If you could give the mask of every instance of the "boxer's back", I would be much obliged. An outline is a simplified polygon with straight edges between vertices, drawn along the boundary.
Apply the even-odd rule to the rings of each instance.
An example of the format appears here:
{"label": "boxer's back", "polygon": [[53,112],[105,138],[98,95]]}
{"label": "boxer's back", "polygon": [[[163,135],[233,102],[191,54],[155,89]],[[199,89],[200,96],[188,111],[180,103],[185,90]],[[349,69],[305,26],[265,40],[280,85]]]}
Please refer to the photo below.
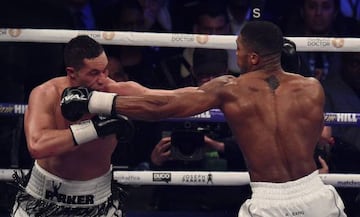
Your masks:
{"label": "boxer's back", "polygon": [[230,95],[226,99],[222,109],[240,145],[247,162],[252,181],[284,182],[302,177],[314,171],[316,167],[314,160],[312,159],[315,146],[320,136],[323,124],[323,106],[324,96],[320,85],[315,79],[302,77],[297,75],[280,72],[271,75],[263,72],[252,72],[239,77],[235,83],[227,87],[225,92]]}

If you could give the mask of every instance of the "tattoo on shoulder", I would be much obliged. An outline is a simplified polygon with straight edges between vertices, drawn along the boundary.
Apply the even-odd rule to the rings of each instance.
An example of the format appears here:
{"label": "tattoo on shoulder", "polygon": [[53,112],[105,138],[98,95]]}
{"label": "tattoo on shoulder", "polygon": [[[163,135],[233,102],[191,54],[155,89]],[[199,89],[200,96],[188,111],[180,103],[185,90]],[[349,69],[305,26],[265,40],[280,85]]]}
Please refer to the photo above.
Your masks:
{"label": "tattoo on shoulder", "polygon": [[270,75],[270,76],[265,79],[265,80],[269,86],[273,91],[278,88],[279,84],[280,85],[279,81],[277,77],[273,75]]}

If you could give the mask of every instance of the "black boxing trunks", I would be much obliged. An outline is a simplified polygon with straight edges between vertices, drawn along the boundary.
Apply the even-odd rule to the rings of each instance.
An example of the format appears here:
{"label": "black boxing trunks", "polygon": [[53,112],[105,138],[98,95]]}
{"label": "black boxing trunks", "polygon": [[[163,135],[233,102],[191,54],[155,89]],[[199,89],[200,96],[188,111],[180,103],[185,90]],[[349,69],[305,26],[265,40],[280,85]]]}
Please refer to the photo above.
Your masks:
{"label": "black boxing trunks", "polygon": [[100,177],[85,181],[66,180],[49,173],[43,169],[36,162],[31,172],[30,178],[24,191],[19,191],[17,194],[12,216],[17,217],[23,217],[34,216],[38,217],[59,216],[97,216],[106,217],[115,216],[122,217],[122,201],[120,201],[121,197],[117,197],[119,192],[115,193],[112,187],[112,172],[111,167],[108,172]]}
{"label": "black boxing trunks", "polygon": [[243,217],[261,216],[264,217],[277,217],[281,216],[286,217],[314,217],[318,216],[335,217],[346,217],[344,210],[344,204],[333,186],[324,184],[318,175],[318,171],[315,171],[307,176],[301,178],[297,180],[284,183],[252,182],[250,184],[253,193],[252,198],[247,200],[241,207],[238,216]]}

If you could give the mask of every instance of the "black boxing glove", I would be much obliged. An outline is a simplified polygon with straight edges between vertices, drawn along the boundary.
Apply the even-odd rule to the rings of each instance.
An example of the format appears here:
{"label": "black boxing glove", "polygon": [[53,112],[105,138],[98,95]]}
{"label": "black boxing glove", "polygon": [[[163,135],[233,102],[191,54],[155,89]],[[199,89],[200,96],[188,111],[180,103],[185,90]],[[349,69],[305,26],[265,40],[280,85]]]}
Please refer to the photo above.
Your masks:
{"label": "black boxing glove", "polygon": [[60,103],[62,115],[68,120],[71,121],[75,121],[81,118],[84,114],[88,112],[88,104],[89,100],[90,92],[87,88],[83,87],[68,87],[70,88],[65,88],[62,94]]}
{"label": "black boxing glove", "polygon": [[112,117],[100,116],[94,116],[92,119],[83,121],[77,124],[70,125],[70,129],[72,133],[75,145],[78,145],[86,143],[101,137],[104,137],[113,134],[117,134],[118,138],[120,134],[123,137],[130,135],[133,135],[133,125],[127,117],[123,116]]}
{"label": "black boxing glove", "polygon": [[112,111],[113,105],[114,100],[116,95],[115,93],[109,93],[96,91],[92,91],[85,87],[68,87],[70,88],[65,88],[62,94],[61,99],[61,103],[60,103],[62,115],[69,121],[75,121],[80,119],[84,114],[89,112],[95,114],[99,114],[110,115]]}

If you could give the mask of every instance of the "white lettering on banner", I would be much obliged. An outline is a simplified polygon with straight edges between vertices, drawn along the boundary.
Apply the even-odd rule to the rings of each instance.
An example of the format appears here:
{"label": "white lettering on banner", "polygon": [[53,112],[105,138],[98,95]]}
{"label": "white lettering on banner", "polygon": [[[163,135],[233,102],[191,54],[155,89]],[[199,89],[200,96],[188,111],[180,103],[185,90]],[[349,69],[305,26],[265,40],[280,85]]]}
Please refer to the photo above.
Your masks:
{"label": "white lettering on banner", "polygon": [[340,122],[347,122],[356,123],[357,121],[356,114],[354,113],[350,114],[352,113],[348,113],[342,114],[340,113],[335,115],[337,115],[337,121]]}
{"label": "white lettering on banner", "polygon": [[24,114],[27,107],[26,105],[14,105],[14,113],[17,114]]}
{"label": "white lettering on banner", "polygon": [[210,111],[207,111],[193,116],[195,118],[211,118],[211,116]]}

